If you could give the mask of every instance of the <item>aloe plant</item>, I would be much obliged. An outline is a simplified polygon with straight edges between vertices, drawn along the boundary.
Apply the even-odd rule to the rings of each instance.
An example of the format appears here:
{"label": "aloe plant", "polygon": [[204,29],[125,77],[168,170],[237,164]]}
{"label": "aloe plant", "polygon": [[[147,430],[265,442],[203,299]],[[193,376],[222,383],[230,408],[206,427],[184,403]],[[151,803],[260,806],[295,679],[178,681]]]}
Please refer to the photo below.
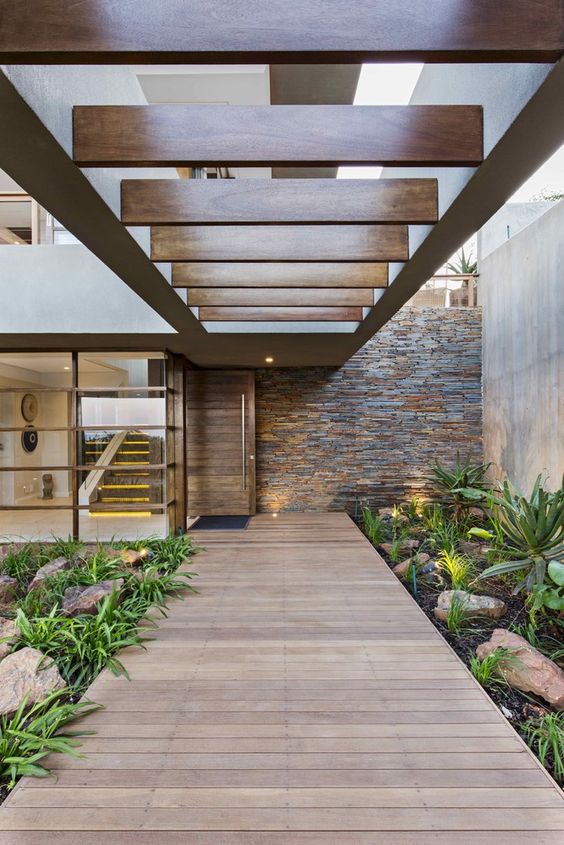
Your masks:
{"label": "aloe plant", "polygon": [[459,514],[467,503],[465,492],[469,488],[475,491],[485,491],[489,488],[485,476],[492,463],[474,464],[468,458],[462,461],[457,451],[456,462],[452,468],[447,468],[441,465],[437,459],[431,469],[432,475],[431,480],[435,487],[446,499],[451,501],[454,506],[455,513]]}
{"label": "aloe plant", "polygon": [[540,588],[545,582],[548,564],[552,561],[561,562],[564,558],[564,490],[562,486],[554,493],[543,490],[541,474],[536,479],[531,495],[528,499],[508,481],[499,484],[497,491],[486,494],[483,490],[465,489],[463,495],[485,503],[494,515],[505,542],[503,553],[509,559],[488,568],[481,573],[480,578],[494,577],[507,573],[526,570],[526,575],[516,588],[515,593],[525,588],[529,593],[535,584]]}

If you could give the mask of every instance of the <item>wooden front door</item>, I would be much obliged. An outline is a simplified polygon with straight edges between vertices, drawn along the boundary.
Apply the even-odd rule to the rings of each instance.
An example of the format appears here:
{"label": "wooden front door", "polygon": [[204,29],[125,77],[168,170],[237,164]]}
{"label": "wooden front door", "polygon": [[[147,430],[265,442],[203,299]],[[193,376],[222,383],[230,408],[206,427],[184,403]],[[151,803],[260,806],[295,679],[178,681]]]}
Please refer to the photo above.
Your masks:
{"label": "wooden front door", "polygon": [[254,371],[228,371],[188,371],[186,389],[186,426],[188,513],[190,517],[206,515],[254,515],[256,506],[255,485],[255,426]]}

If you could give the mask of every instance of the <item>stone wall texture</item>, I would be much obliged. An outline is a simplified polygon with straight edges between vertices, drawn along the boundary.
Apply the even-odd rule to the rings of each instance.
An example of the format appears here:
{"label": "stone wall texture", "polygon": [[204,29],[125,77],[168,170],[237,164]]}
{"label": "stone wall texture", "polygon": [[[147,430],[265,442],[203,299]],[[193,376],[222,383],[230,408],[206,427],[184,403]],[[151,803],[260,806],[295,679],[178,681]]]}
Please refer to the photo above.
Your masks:
{"label": "stone wall texture", "polygon": [[257,510],[346,510],[353,516],[362,501],[380,507],[416,494],[428,497],[432,491],[427,479],[430,464],[437,458],[443,463],[454,462],[457,451],[480,461],[482,457],[481,309],[404,308],[367,344],[341,368],[263,369],[256,372],[257,482]]}

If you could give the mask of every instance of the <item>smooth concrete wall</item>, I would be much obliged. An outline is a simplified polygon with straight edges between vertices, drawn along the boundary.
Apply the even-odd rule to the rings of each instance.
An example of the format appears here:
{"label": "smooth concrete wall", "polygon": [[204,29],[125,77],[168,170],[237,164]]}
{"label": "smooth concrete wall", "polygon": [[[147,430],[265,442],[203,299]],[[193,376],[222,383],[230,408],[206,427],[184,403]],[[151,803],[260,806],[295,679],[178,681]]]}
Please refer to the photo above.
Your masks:
{"label": "smooth concrete wall", "polygon": [[538,473],[548,474],[548,485],[552,490],[560,485],[564,464],[564,201],[553,208],[485,258],[480,265],[479,301],[483,309],[484,450],[486,459],[495,463],[494,477],[507,477],[525,492],[529,491]]}
{"label": "smooth concrete wall", "polygon": [[173,329],[83,245],[45,245],[41,246],[0,246],[0,333],[119,333],[174,333]]}
{"label": "smooth concrete wall", "polygon": [[482,227],[477,236],[477,245],[478,259],[480,262],[501,245],[519,233],[554,206],[554,201],[540,201],[539,202],[507,203]]}

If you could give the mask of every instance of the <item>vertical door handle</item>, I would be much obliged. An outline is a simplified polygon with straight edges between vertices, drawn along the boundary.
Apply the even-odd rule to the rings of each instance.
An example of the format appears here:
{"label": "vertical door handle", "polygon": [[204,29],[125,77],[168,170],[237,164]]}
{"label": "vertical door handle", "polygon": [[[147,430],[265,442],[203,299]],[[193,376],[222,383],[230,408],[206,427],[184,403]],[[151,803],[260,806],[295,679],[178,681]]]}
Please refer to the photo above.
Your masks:
{"label": "vertical door handle", "polygon": [[246,448],[246,437],[245,414],[245,395],[243,392],[241,395],[241,446],[242,466],[241,489],[246,491],[247,483]]}

